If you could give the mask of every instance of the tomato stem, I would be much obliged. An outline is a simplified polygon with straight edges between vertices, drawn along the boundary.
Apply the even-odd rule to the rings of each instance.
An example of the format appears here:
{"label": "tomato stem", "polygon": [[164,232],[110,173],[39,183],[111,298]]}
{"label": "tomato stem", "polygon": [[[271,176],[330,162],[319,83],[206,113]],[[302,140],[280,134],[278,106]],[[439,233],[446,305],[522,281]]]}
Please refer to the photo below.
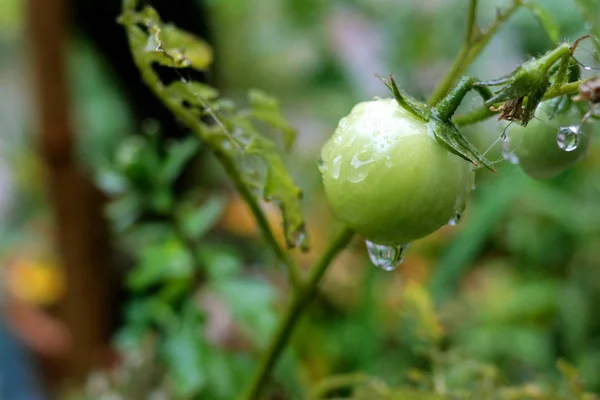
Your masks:
{"label": "tomato stem", "polygon": [[[459,127],[471,125],[480,122],[493,116],[496,113],[490,109],[499,107],[502,103],[497,103],[490,106],[485,105],[470,112],[454,117],[453,122]],[[564,84],[557,87],[551,87],[544,95],[541,101],[546,101],[563,95],[576,94],[579,90],[580,85],[594,78],[592,77]]]}
{"label": "tomato stem", "polygon": [[477,0],[470,0],[469,9],[465,39],[460,50],[449,71],[439,84],[429,100],[429,104],[434,105],[443,98],[450,90],[453,85],[465,71],[467,68],[486,46],[497,31],[503,24],[522,4],[522,0],[513,0],[513,3],[506,10],[499,12],[495,21],[489,27],[486,31],[482,33],[477,30],[475,20],[477,4]]}
{"label": "tomato stem", "polygon": [[344,225],[334,236],[325,252],[312,268],[309,276],[305,283],[295,292],[291,301],[287,307],[267,350],[256,372],[246,393],[242,398],[248,400],[254,400],[258,398],[264,387],[276,362],[288,343],[293,331],[303,313],[314,297],[317,292],[318,286],[327,269],[333,260],[350,242],[355,233],[348,227]]}
{"label": "tomato stem", "polygon": [[[137,4],[136,0],[130,0],[123,3],[123,16],[120,21],[127,31],[127,35],[134,62],[139,70],[142,79],[159,100],[181,121],[196,134],[200,137],[206,136],[205,127],[192,111],[183,107],[168,94],[158,75],[151,65],[144,61],[144,54],[140,54],[134,42],[135,21],[131,16]],[[223,166],[227,174],[253,214],[263,236],[279,261],[286,266],[290,285],[295,288],[299,285],[300,279],[299,269],[287,252],[281,248],[264,212],[253,194],[244,182],[232,161],[222,153],[218,151],[212,151],[216,157]]]}

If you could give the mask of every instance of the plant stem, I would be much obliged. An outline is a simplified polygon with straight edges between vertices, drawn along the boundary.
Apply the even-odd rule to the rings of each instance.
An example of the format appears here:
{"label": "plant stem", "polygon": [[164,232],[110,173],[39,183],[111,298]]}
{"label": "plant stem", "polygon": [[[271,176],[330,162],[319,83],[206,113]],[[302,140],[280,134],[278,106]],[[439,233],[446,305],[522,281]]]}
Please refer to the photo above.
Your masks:
{"label": "plant stem", "polygon": [[[489,106],[485,106],[485,105],[468,113],[456,116],[453,121],[458,127],[471,125],[482,121],[495,115],[494,111],[491,111]],[[548,90],[544,96],[542,101],[550,100],[550,99],[564,95],[574,94],[578,92],[580,85],[593,78],[588,78],[586,79],[580,80],[562,85],[558,87],[553,87]],[[502,103],[498,103],[492,107],[497,107]]]}
{"label": "plant stem", "polygon": [[465,39],[459,52],[449,71],[437,87],[430,99],[429,104],[435,104],[445,96],[450,89],[467,68],[486,46],[497,31],[502,25],[521,5],[521,0],[514,0],[510,7],[503,12],[499,12],[497,17],[493,24],[484,32],[475,37],[476,29],[475,21],[477,4],[477,0],[470,0],[466,34]]}
{"label": "plant stem", "polygon": [[307,280],[294,294],[292,300],[288,306],[272,340],[252,380],[248,390],[243,398],[247,400],[253,400],[257,399],[266,383],[275,364],[281,354],[285,348],[295,327],[304,311],[310,303],[317,291],[318,285],[331,262],[341,250],[347,246],[355,233],[344,225],[336,234],[330,243],[329,247],[313,267]]}
{"label": "plant stem", "polygon": [[[276,239],[266,216],[255,197],[244,183],[235,166],[227,156],[213,149],[213,153],[223,166],[227,174],[246,203],[249,207],[254,216],[263,236],[279,261],[285,265],[287,269],[290,283],[295,290],[300,283],[300,273],[297,266],[285,250],[282,249]],[[165,91],[165,87],[160,80],[159,77],[149,64],[144,61],[131,41],[133,35],[127,34],[130,41],[130,48],[135,62],[143,80],[152,91],[175,116],[189,128],[201,137],[205,136],[204,127],[193,112],[184,108],[174,99],[169,96]],[[125,25],[127,29],[131,29],[126,23]],[[129,10],[124,9],[124,14]]]}

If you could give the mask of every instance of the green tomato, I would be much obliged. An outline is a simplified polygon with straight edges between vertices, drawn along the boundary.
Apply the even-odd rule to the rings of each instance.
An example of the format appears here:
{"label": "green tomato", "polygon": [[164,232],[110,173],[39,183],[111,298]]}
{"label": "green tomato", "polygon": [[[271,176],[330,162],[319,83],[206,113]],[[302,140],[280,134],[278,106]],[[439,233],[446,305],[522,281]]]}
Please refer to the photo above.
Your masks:
{"label": "green tomato", "polygon": [[322,148],[320,169],[326,194],[337,216],[350,227],[370,241],[382,245],[402,245],[428,235],[457,218],[464,209],[467,196],[474,184],[471,164],[446,150],[432,137],[427,124],[399,106],[395,99],[378,99],[357,104],[347,116],[341,119],[333,135]]}
{"label": "green tomato", "polygon": [[552,178],[572,166],[585,157],[592,137],[591,124],[587,123],[579,127],[582,116],[576,107],[572,106],[569,110],[553,119],[549,119],[550,101],[539,104],[536,114],[537,119],[533,119],[526,127],[519,125],[509,128],[507,135],[508,139],[505,152],[511,155],[507,157],[518,163],[523,171],[532,178],[541,180]]}

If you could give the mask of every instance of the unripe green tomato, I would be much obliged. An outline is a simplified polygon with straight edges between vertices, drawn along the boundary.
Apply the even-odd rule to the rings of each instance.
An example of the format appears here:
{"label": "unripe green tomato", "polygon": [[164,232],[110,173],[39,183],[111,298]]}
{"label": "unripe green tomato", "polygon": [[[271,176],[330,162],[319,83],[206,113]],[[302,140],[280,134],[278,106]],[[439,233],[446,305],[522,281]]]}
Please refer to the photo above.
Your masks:
{"label": "unripe green tomato", "polygon": [[[569,168],[585,157],[592,137],[592,123],[587,123],[579,127],[582,116],[575,105],[566,112],[552,119],[548,118],[550,106],[549,101],[540,104],[536,112],[537,119],[533,119],[526,127],[519,125],[509,128],[507,135],[508,139],[505,152],[515,155],[514,161],[518,163],[523,171],[533,179],[547,179],[552,178]],[[557,139],[559,127],[572,128],[578,131],[576,142],[576,148],[566,151],[574,146],[563,144],[564,150],[559,145]],[[574,134],[566,130],[567,134]]]}
{"label": "unripe green tomato", "polygon": [[357,104],[347,116],[341,119],[333,135],[321,149],[321,172],[326,195],[336,215],[349,226],[368,240],[381,245],[396,245],[405,244],[430,234],[457,217],[464,209],[467,196],[473,186],[473,173],[470,163],[444,149],[430,134],[426,123],[416,118],[393,99],[378,99]]}

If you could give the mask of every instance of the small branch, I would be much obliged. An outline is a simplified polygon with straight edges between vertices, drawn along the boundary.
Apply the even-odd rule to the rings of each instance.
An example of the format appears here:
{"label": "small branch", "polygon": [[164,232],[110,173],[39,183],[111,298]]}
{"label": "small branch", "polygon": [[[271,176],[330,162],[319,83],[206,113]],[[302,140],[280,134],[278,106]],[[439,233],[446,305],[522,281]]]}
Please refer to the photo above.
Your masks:
{"label": "small branch", "polygon": [[445,96],[450,89],[467,68],[486,46],[497,31],[502,25],[521,5],[521,0],[514,0],[511,6],[503,12],[499,12],[497,17],[493,24],[483,33],[476,37],[474,37],[476,30],[475,18],[476,14],[477,0],[470,0],[468,20],[467,21],[467,29],[464,42],[450,70],[442,80],[429,100],[429,104],[435,104]]}
{"label": "small branch", "polygon": [[346,247],[355,233],[347,227],[345,225],[336,235],[332,240],[328,248],[322,256],[311,270],[310,275],[306,283],[297,291],[289,304],[273,338],[252,380],[248,390],[243,398],[247,400],[256,400],[260,394],[267,381],[276,362],[285,348],[298,321],[301,316],[314,297],[321,279],[332,261],[342,249]]}
{"label": "small branch", "polygon": [[[288,273],[290,283],[292,287],[297,288],[300,282],[300,273],[298,268],[286,251],[282,249],[276,239],[266,216],[255,197],[243,182],[235,166],[230,159],[219,152],[213,150],[213,152],[226,171],[229,177],[233,182],[237,190],[249,207],[254,216],[262,234],[280,262],[286,266]],[[193,112],[180,106],[178,102],[165,93],[164,86],[151,66],[140,60],[138,55],[135,50],[133,44],[130,43],[134,60],[143,79],[148,86],[152,91],[175,116],[193,131],[201,136],[204,131],[204,127]],[[131,41],[131,35],[128,36]]]}
{"label": "small branch", "polygon": [[[453,120],[456,126],[460,127],[475,124],[493,116],[495,113],[489,109],[492,107],[496,108],[502,104],[500,103],[490,106],[483,106],[465,114],[456,116]],[[565,84],[558,87],[553,87],[548,90],[544,96],[542,101],[549,100],[560,96],[578,93],[580,85],[593,78],[589,78]]]}

